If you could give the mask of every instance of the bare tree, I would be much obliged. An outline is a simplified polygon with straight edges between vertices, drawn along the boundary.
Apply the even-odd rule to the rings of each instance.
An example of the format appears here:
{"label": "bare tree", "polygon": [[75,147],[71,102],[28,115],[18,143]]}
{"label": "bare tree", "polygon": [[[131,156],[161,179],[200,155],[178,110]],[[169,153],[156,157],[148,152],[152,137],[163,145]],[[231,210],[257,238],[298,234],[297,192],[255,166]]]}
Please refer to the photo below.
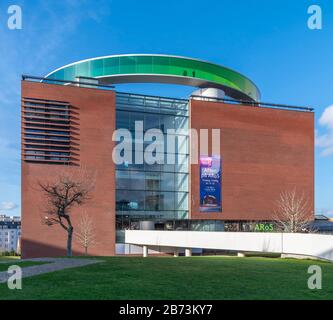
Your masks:
{"label": "bare tree", "polygon": [[75,206],[81,206],[90,198],[90,194],[94,186],[94,178],[88,174],[86,170],[81,168],[82,169],[73,170],[72,173],[64,172],[66,173],[60,173],[58,177],[52,182],[38,182],[39,187],[44,193],[46,200],[46,216],[42,218],[42,222],[48,226],[59,225],[67,232],[67,256],[72,256],[72,242],[74,229],[71,218],[71,209]]}
{"label": "bare tree", "polygon": [[88,248],[92,246],[96,245],[96,235],[93,220],[88,214],[84,213],[80,218],[80,220],[77,227],[77,231],[75,233],[75,238],[78,243],[83,247],[85,251],[85,255],[89,254],[88,253]]}
{"label": "bare tree", "polygon": [[308,202],[303,193],[298,194],[295,188],[291,191],[281,192],[279,200],[277,202],[277,206],[278,208],[275,214],[275,219],[278,226],[285,232],[289,232],[293,233],[300,232],[309,232],[311,228],[310,220],[309,218],[311,215],[311,210],[308,204]]}

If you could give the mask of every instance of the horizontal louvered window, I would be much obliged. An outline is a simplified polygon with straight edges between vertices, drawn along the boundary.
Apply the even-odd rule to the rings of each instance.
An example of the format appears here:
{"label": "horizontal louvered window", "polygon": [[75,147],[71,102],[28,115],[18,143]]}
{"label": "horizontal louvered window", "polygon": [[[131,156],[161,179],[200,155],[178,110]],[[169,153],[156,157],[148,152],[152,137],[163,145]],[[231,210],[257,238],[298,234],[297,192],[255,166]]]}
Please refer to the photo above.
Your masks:
{"label": "horizontal louvered window", "polygon": [[71,146],[71,142],[73,138],[72,125],[71,121],[72,117],[70,104],[66,102],[27,98],[23,98],[22,103],[22,136],[23,144],[22,157],[24,161],[31,162],[45,163],[64,164],[70,164],[74,162],[73,151]]}

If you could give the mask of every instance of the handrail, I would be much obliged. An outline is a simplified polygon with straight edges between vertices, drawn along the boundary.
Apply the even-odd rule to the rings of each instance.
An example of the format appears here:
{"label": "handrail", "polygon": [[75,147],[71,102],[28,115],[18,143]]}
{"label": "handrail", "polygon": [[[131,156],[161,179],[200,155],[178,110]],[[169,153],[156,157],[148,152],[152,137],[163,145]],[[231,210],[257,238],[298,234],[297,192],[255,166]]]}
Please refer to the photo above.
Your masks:
{"label": "handrail", "polygon": [[[293,106],[284,104],[280,104],[265,102],[258,102],[246,100],[225,98],[210,97],[208,96],[191,95],[190,99],[213,101],[225,103],[225,102],[235,104],[247,105],[257,107],[262,107],[282,109],[289,109],[297,111],[302,111],[311,112],[315,111],[313,107]],[[22,81],[37,80],[43,83],[63,84],[85,85],[100,88],[113,89],[116,87],[111,85],[105,84],[99,84],[86,82],[66,80],[51,79],[47,78],[26,75],[22,75]],[[133,93],[119,92],[120,94],[124,94],[149,97],[165,99],[170,99],[182,101],[189,101],[189,99],[174,98],[168,97],[163,97],[150,95],[146,95]]]}
{"label": "handrail", "polygon": [[52,84],[53,82],[65,84],[85,85],[92,86],[100,88],[106,88],[111,89],[115,88],[114,86],[105,84],[101,84],[85,82],[77,81],[52,79],[45,78],[41,77],[25,75],[22,75],[22,81],[37,80],[43,83],[50,83]]}
{"label": "handrail", "polygon": [[259,102],[244,100],[238,100],[226,98],[221,98],[205,96],[193,95],[190,97],[199,100],[203,100],[221,102],[226,102],[238,104],[248,105],[260,107],[280,108],[281,109],[291,109],[313,112],[315,108],[311,107],[293,106],[289,105],[272,103],[266,102]]}

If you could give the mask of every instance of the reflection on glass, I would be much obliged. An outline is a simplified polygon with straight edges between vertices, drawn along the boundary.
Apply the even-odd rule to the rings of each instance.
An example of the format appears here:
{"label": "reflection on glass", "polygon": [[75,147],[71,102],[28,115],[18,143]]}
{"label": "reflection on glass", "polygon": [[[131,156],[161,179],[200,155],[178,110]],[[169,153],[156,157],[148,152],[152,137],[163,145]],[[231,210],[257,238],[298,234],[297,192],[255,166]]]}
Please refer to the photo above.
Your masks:
{"label": "reflection on glass", "polygon": [[[187,102],[175,99],[168,99],[117,93],[117,108],[116,127],[129,129],[134,134],[135,121],[143,121],[144,132],[150,129],[160,129],[164,135],[164,148],[162,148],[164,164],[128,163],[116,166],[116,213],[119,220],[128,222],[122,224],[117,222],[117,228],[122,229],[121,225],[130,227],[135,225],[134,220],[150,220],[187,219],[188,215],[188,168],[189,152],[187,131],[182,131],[174,137],[175,141],[174,155],[175,163],[167,163],[167,141],[166,134],[168,129],[188,129],[188,106]],[[133,142],[132,155],[132,160],[135,160],[134,154],[135,150]],[[138,157],[144,159],[143,154]]]}

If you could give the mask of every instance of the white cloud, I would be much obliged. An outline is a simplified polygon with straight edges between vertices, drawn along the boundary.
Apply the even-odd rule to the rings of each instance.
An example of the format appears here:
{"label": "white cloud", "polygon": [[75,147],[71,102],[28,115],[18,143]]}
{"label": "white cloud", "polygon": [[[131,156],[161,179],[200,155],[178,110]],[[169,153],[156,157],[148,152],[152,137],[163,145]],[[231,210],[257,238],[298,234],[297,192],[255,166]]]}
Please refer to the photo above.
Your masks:
{"label": "white cloud", "polygon": [[324,111],[322,115],[319,120],[319,122],[322,126],[326,126],[330,128],[331,129],[333,129],[333,105],[328,107],[324,110]]}
{"label": "white cloud", "polygon": [[15,209],[19,206],[13,202],[10,201],[6,202],[7,201],[3,202],[0,205],[0,210],[7,210],[7,211]]}
{"label": "white cloud", "polygon": [[316,146],[320,148],[322,148],[321,155],[322,156],[328,156],[333,155],[333,104],[325,109],[319,120],[319,122],[320,126],[324,127],[326,131],[324,134],[319,134],[317,130],[316,132]]}

